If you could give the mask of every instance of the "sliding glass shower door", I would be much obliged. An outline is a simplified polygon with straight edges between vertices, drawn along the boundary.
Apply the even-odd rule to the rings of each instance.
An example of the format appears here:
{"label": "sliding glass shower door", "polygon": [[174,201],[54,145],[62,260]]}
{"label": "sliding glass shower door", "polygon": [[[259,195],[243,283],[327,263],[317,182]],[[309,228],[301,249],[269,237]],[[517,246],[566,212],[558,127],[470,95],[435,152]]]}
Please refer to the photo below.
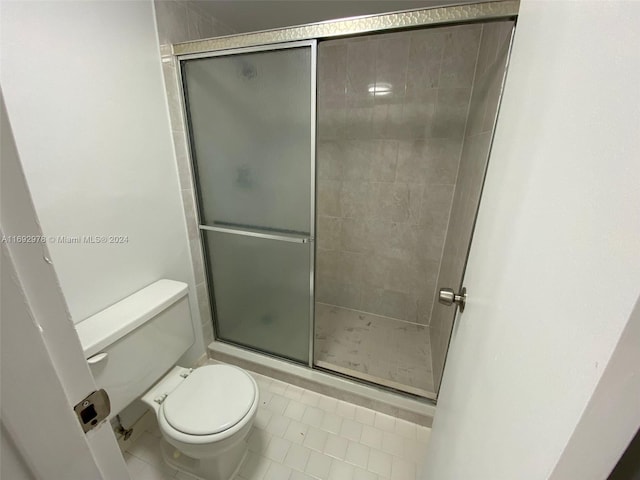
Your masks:
{"label": "sliding glass shower door", "polygon": [[218,339],[305,363],[309,362],[313,284],[314,186],[315,76],[315,42],[299,42],[290,44],[238,50],[184,58],[181,66],[192,154],[198,187],[199,215],[216,318],[216,335]]}

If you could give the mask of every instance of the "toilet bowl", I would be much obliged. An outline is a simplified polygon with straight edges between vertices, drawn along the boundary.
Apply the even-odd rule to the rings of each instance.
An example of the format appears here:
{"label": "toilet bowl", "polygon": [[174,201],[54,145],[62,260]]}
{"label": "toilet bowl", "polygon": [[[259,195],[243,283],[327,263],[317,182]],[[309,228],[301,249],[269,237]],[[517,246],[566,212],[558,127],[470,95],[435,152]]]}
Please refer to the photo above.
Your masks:
{"label": "toilet bowl", "polygon": [[[258,387],[254,379],[242,369],[228,365],[207,365],[193,370],[180,367],[175,367],[140,399],[155,412],[163,439],[175,449],[172,455],[166,455],[165,460],[172,465],[206,479],[225,480],[230,479],[238,467],[247,449],[246,438],[253,424],[259,401]],[[185,462],[181,455],[189,456],[192,461]]]}

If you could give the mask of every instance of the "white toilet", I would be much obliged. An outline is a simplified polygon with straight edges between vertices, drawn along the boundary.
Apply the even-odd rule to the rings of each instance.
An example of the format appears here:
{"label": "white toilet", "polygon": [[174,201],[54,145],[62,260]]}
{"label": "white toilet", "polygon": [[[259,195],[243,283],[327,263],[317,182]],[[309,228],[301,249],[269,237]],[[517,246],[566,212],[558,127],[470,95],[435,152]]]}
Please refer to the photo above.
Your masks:
{"label": "white toilet", "polygon": [[195,341],[188,302],[187,284],[169,280],[160,280],[78,324],[77,329],[85,353],[98,387],[106,390],[111,400],[111,418],[138,397],[152,408],[165,441],[162,448],[165,461],[174,467],[207,480],[229,480],[238,468],[247,450],[246,438],[252,426],[259,402],[257,385],[254,379],[242,369],[228,365],[208,365],[191,370],[174,365]]}

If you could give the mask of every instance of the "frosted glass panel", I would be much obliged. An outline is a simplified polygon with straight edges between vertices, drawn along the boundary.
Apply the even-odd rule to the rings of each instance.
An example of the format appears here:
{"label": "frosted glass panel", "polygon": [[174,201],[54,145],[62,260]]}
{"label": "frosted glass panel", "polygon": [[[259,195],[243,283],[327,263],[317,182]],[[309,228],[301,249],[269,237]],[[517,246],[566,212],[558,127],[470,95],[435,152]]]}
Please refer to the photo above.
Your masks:
{"label": "frosted glass panel", "polygon": [[302,362],[308,362],[308,352],[310,328],[310,244],[305,244],[279,241],[218,232],[205,231],[208,259],[214,287],[218,338]]}
{"label": "frosted glass panel", "polygon": [[212,226],[230,226],[278,231],[308,233],[310,228],[311,153],[311,47],[301,47],[288,49],[189,60],[182,63],[193,153],[198,175],[201,216],[202,223]]}

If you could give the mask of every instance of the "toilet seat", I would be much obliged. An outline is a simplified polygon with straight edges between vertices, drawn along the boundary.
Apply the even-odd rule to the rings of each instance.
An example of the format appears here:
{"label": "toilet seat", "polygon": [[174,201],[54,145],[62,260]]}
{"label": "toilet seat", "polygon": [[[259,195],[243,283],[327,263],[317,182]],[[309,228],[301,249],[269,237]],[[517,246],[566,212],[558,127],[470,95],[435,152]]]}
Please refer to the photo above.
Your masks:
{"label": "toilet seat", "polygon": [[239,423],[249,414],[256,399],[255,383],[249,374],[238,368],[228,365],[208,365],[196,369],[170,393],[162,403],[161,413],[170,427],[186,435],[205,436],[219,434],[232,428]]}
{"label": "toilet seat", "polygon": [[[207,365],[191,370],[176,366],[159,382],[142,397],[143,401],[155,410],[159,427],[166,440],[179,450],[195,458],[200,458],[204,455],[217,450],[226,448],[224,445],[233,444],[238,436],[242,436],[246,430],[250,429],[256,414],[259,402],[259,393],[257,383],[248,373],[238,367],[227,365]],[[228,428],[217,433],[198,435],[185,433],[174,427],[169,423],[165,415],[165,405],[173,394],[193,375],[203,368],[207,374],[207,382],[216,389],[215,379],[211,377],[210,367],[225,367],[235,370],[248,378],[253,387],[252,403],[249,410],[244,417]],[[225,386],[219,387],[224,391]]]}

